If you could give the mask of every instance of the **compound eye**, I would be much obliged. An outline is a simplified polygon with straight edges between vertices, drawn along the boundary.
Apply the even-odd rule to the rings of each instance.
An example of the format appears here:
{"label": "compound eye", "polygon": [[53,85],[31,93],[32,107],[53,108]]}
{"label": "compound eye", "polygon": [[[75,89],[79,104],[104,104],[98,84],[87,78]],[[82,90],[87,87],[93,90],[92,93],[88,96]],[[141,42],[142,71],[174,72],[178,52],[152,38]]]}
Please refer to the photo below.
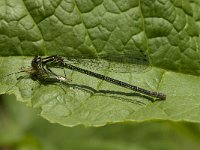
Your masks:
{"label": "compound eye", "polygon": [[37,63],[41,61],[41,57],[40,56],[36,56],[33,60],[36,64]]}
{"label": "compound eye", "polygon": [[41,57],[39,56],[35,56],[33,60],[32,61],[32,67],[36,67],[38,63],[42,62],[41,61]]}

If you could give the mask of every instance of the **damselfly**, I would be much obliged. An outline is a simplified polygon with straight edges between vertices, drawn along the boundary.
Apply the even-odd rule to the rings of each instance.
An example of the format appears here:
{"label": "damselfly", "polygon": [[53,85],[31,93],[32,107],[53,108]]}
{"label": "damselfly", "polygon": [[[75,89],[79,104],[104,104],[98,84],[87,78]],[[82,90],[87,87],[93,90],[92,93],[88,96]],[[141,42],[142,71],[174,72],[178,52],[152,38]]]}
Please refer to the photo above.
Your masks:
{"label": "damselfly", "polygon": [[51,56],[43,58],[42,59],[42,66],[47,68],[44,70],[48,70],[48,71],[53,73],[54,74],[52,70],[49,68],[57,67],[66,68],[72,70],[77,71],[84,74],[95,77],[96,78],[106,81],[119,86],[130,89],[137,92],[153,97],[158,98],[162,100],[164,100],[166,99],[166,95],[165,94],[153,91],[151,91],[135,86],[113,78],[96,73],[89,70],[84,69],[73,65],[65,62],[63,58],[59,56]]}

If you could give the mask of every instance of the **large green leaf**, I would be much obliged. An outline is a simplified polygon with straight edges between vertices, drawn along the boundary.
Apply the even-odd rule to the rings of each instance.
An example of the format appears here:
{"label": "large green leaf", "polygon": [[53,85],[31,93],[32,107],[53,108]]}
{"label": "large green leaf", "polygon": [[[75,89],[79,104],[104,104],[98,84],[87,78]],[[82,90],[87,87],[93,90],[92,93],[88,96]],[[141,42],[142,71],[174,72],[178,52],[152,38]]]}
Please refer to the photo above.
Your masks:
{"label": "large green leaf", "polygon": [[0,80],[1,86],[1,93],[7,92],[8,93],[15,93],[18,100],[28,103],[31,106],[37,108],[41,108],[41,115],[52,122],[56,122],[68,126],[73,126],[79,124],[83,124],[89,126],[100,126],[109,123],[129,121],[142,121],[154,119],[165,119],[177,121],[183,120],[195,122],[200,122],[199,113],[200,113],[198,108],[199,104],[198,100],[200,95],[198,91],[200,82],[199,77],[166,71],[154,68],[144,73],[140,74],[108,73],[109,76],[143,87],[147,89],[152,89],[161,91],[167,95],[167,99],[164,101],[157,101],[152,103],[150,100],[129,90],[108,83],[80,73],[75,72],[71,73],[68,71],[66,72],[72,80],[72,82],[68,84],[57,83],[53,84],[42,84],[37,81],[32,80],[27,73],[22,73],[6,76],[6,74],[19,71],[20,67],[29,65],[32,58],[22,57],[5,57],[0,59],[1,61],[1,68],[2,75]]}
{"label": "large green leaf", "polygon": [[[17,100],[25,102],[30,106],[41,109],[41,115],[45,118],[52,122],[56,122],[68,126],[73,126],[79,124],[83,124],[89,126],[100,126],[109,123],[131,121],[142,121],[156,119],[199,122],[199,85],[200,81],[198,76],[200,67],[199,38],[199,32],[200,30],[198,21],[200,17],[199,12],[200,4],[198,0],[186,0],[182,1],[168,0],[115,0],[111,1],[101,0],[86,1],[78,0],[37,1],[29,0],[23,2],[19,0],[14,1],[9,0],[5,1],[0,1],[0,53],[3,57],[0,58],[0,93],[13,93],[17,96]],[[111,73],[106,70],[98,70],[98,72],[123,81],[154,91],[161,91],[167,95],[166,101],[157,101],[153,103],[147,98],[125,89],[93,78],[76,72],[67,71],[67,77],[73,79],[69,85],[59,83],[53,84],[42,84],[37,81],[33,81],[28,74],[15,74],[8,76],[8,74],[20,71],[20,68],[30,66],[32,57],[24,57],[28,55],[49,55],[56,54],[64,56],[99,55],[105,54],[109,57],[113,55],[126,54],[137,57],[140,55],[140,51],[148,56],[150,62],[152,67],[145,72],[135,73]],[[62,69],[57,69],[55,73],[62,73]],[[14,57],[5,57],[12,55]]]}

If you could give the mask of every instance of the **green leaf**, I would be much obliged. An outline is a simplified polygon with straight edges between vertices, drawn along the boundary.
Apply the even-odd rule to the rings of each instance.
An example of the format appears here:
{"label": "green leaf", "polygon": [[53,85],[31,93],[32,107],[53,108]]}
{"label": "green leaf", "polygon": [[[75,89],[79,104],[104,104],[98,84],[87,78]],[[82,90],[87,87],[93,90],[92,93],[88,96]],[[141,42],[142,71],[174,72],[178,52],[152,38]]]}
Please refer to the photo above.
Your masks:
{"label": "green leaf", "polygon": [[0,81],[1,85],[1,93],[14,93],[17,97],[18,100],[22,101],[35,108],[40,108],[42,116],[52,122],[56,122],[66,126],[72,126],[80,124],[83,124],[87,126],[101,126],[110,123],[132,121],[142,121],[156,119],[163,119],[167,120],[200,122],[199,117],[199,110],[197,106],[199,105],[199,94],[198,89],[200,82],[199,77],[166,71],[154,68],[144,73],[140,74],[108,73],[109,76],[115,78],[125,81],[150,90],[156,90],[161,91],[167,95],[167,99],[164,101],[157,101],[153,103],[146,98],[139,95],[134,95],[134,92],[111,84],[77,72],[70,73],[71,71],[66,70],[66,74],[72,79],[72,82],[68,84],[57,83],[53,84],[43,84],[30,78],[28,73],[23,73],[13,74],[9,76],[5,74],[14,73],[20,70],[21,65],[25,67],[29,66],[32,58],[28,57],[5,57],[1,59],[1,68],[0,72],[2,72]]}
{"label": "green leaf", "polygon": [[[28,0],[24,2],[18,0],[14,1],[0,1],[0,55],[13,57],[0,57],[0,93],[14,93],[19,101],[23,101],[28,105],[35,108],[40,108],[42,116],[52,122],[56,122],[66,126],[74,126],[80,124],[88,126],[101,126],[110,123],[132,121],[142,121],[156,119],[179,121],[199,122],[199,84],[200,56],[199,49],[200,45],[199,36],[200,30],[198,21],[200,17],[198,11],[200,7],[198,0],[171,1],[165,0],[161,1],[155,0],[115,0],[111,1],[99,0],[88,1],[78,0],[60,1],[62,0],[50,1],[34,1]],[[152,68],[146,72],[138,73],[111,73],[107,71],[100,70],[97,72],[152,91],[160,91],[167,95],[166,101],[157,101],[153,103],[146,98],[136,94],[131,91],[96,79],[79,73],[67,70],[67,78],[71,78],[72,82],[68,84],[54,83],[56,84],[42,84],[37,81],[32,80],[27,73],[14,74],[6,77],[6,75],[20,71],[20,68],[30,66],[32,57],[26,57],[29,55],[49,55],[56,54],[64,56],[77,56],[88,55],[92,56],[107,55],[108,57],[124,54],[137,57],[141,55],[140,51],[148,56]],[[56,69],[55,72],[63,75],[62,69]]]}

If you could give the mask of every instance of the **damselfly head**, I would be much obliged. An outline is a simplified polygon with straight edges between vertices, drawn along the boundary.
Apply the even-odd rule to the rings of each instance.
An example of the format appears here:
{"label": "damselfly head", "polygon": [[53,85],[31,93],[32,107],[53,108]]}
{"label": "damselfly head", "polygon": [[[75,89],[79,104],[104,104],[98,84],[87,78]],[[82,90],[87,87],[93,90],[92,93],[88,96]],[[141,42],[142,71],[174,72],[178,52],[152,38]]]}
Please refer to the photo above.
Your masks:
{"label": "damselfly head", "polygon": [[32,61],[31,64],[31,65],[33,68],[37,68],[39,63],[41,63],[42,59],[40,56],[35,56]]}

